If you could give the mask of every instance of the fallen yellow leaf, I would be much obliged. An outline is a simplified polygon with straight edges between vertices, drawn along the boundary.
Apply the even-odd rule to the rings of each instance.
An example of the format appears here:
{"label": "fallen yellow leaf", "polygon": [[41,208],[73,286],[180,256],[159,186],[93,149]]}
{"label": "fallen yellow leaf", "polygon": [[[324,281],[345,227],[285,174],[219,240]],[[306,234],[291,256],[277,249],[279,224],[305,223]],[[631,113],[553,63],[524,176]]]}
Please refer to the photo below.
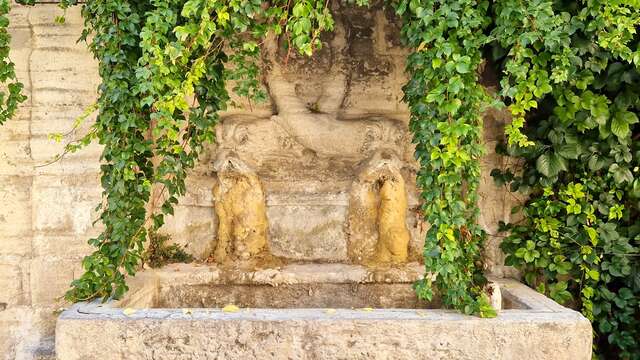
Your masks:
{"label": "fallen yellow leaf", "polygon": [[238,306],[231,304],[224,306],[222,310],[224,312],[232,313],[236,312],[240,310]]}
{"label": "fallen yellow leaf", "polygon": [[192,314],[192,310],[191,309],[183,308],[182,310],[183,314],[187,315],[191,315]]}
{"label": "fallen yellow leaf", "polygon": [[366,312],[370,312],[373,311],[373,308],[369,307],[364,307],[366,308],[362,308],[361,310]]}
{"label": "fallen yellow leaf", "polygon": [[126,308],[123,310],[123,314],[127,316],[130,316],[136,312],[138,310],[131,308]]}
{"label": "fallen yellow leaf", "polygon": [[324,312],[327,314],[335,314],[336,312],[336,310],[334,309],[328,309]]}

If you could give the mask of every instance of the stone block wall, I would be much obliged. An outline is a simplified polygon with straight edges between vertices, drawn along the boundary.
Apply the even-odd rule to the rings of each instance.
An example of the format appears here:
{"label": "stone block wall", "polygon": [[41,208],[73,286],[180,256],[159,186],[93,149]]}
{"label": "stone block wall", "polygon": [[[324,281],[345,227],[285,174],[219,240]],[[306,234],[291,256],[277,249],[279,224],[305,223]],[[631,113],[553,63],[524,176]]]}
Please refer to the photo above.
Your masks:
{"label": "stone block wall", "polygon": [[[44,167],[63,146],[48,139],[50,133],[70,131],[73,120],[94,100],[99,79],[95,63],[83,45],[76,42],[83,22],[77,11],[67,13],[67,25],[57,27],[52,20],[63,12],[52,5],[31,8],[14,5],[10,17],[10,32],[12,36],[11,57],[16,64],[17,75],[24,85],[28,99],[20,108],[16,117],[5,124],[0,131],[0,359],[46,358],[52,354],[52,342],[57,309],[65,305],[58,300],[73,278],[80,274],[80,260],[91,250],[85,241],[99,230],[92,227],[92,210],[100,200],[98,156],[100,150],[96,145],[79,154],[67,156],[63,161]],[[71,133],[67,139],[77,135]]]}
{"label": "stone block wall", "polygon": [[[54,17],[63,13],[55,4],[44,4],[34,7],[12,6],[10,32],[12,36],[11,56],[28,98],[15,117],[0,128],[0,359],[52,358],[56,312],[66,305],[60,299],[72,280],[81,274],[80,260],[92,250],[86,241],[100,232],[100,225],[92,226],[96,216],[93,210],[100,201],[99,166],[100,146],[92,145],[79,153],[67,155],[60,161],[47,165],[64,146],[49,139],[49,133],[66,133],[71,130],[74,119],[95,100],[98,84],[97,65],[83,43],[76,43],[83,27],[78,8],[67,10],[65,25],[55,24]],[[355,62],[348,64],[356,74],[366,74],[350,79],[351,90],[344,102],[353,114],[366,113],[373,102],[379,110],[408,118],[406,108],[400,102],[400,91],[403,50],[399,48],[396,40],[387,38],[384,32],[392,27],[380,10],[371,15],[347,14],[370,22],[371,26],[350,28],[349,39],[353,56],[363,55],[369,58],[368,62]],[[216,226],[211,191],[214,180],[211,175],[211,154],[206,154],[188,181],[189,193],[185,196],[164,229],[177,242],[187,246],[195,255],[209,252]],[[481,188],[482,225],[493,235],[497,230],[497,220],[509,218],[511,203],[509,195],[496,189],[488,175],[491,169],[505,162],[491,151],[501,135],[501,125],[505,120],[503,114],[491,113],[487,115],[486,135],[488,154],[483,160],[483,180]],[[498,249],[499,237],[489,235],[486,253],[491,272],[498,276],[503,275],[502,256]],[[86,124],[75,132],[68,134],[63,142],[75,139],[87,128]],[[262,116],[271,115],[266,104],[253,112]],[[231,109],[227,115],[242,113],[240,109]]]}

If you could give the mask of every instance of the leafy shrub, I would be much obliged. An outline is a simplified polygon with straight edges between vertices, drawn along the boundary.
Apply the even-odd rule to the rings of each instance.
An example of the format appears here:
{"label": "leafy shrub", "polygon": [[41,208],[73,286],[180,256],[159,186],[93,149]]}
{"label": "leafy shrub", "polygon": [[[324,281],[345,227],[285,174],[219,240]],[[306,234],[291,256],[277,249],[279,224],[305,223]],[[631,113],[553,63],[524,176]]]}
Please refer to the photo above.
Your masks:
{"label": "leafy shrub", "polygon": [[501,246],[507,255],[506,263],[521,270],[527,283],[559,302],[577,308],[594,323],[596,351],[604,358],[640,359],[640,176],[640,149],[638,119],[640,108],[639,37],[636,32],[640,21],[640,3],[636,1],[530,1],[505,0],[496,2],[496,41],[491,52],[493,61],[502,69],[501,91],[515,120],[506,129],[510,144],[500,147],[501,152],[520,159],[523,168],[516,172],[496,170],[492,173],[498,182],[508,184],[513,191],[521,190],[529,195],[522,209],[523,221],[503,226],[510,233]]}
{"label": "leafy shrub", "polygon": [[[556,88],[542,101],[539,109],[530,114],[524,133],[534,145],[526,147],[500,146],[499,151],[522,160],[522,167],[516,175],[510,170],[494,170],[492,174],[498,183],[507,183],[513,191],[524,190],[530,195],[522,208],[523,221],[503,226],[510,234],[501,245],[507,255],[506,263],[522,271],[526,283],[560,303],[579,309],[593,324],[596,338],[595,345],[600,356],[609,358],[640,359],[640,233],[640,145],[637,113],[640,105],[640,75],[636,66],[604,52],[593,42],[587,42],[574,50],[583,57],[576,71],[584,76],[577,77],[564,88]],[[591,70],[597,60],[601,71]]]}
{"label": "leafy shrub", "polygon": [[150,235],[148,248],[144,254],[144,262],[153,268],[157,268],[172,263],[188,263],[193,261],[193,256],[185,252],[184,248],[174,243],[170,243],[171,238],[167,235],[154,232],[149,234]]}

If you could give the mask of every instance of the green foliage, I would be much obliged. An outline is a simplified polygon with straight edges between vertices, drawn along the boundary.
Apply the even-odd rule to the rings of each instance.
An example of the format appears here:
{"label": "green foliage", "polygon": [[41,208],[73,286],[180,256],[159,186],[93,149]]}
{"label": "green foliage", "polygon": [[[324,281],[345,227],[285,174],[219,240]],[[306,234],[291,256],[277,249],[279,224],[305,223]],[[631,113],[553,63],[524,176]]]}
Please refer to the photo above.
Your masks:
{"label": "green foliage", "polygon": [[148,247],[144,254],[143,259],[144,262],[153,268],[158,268],[170,263],[188,263],[193,261],[193,256],[185,252],[183,248],[176,244],[168,244],[171,240],[169,236],[155,232],[150,232],[148,241],[149,241]]}
{"label": "green foliage", "polygon": [[[522,222],[505,226],[512,234],[503,241],[502,247],[507,255],[506,264],[515,266],[522,270],[527,283],[560,303],[577,307],[591,320],[598,335],[598,345],[602,353],[620,352],[623,358],[633,358],[640,353],[637,342],[640,327],[638,301],[640,296],[640,225],[637,220],[640,216],[638,194],[633,194],[633,185],[627,182],[620,183],[605,169],[595,173],[589,171],[587,162],[571,161],[569,171],[576,173],[564,176],[556,183],[544,188],[539,184],[547,178],[540,174],[530,174],[531,187],[536,190],[523,209],[524,218]],[[640,149],[635,145],[634,163],[636,167],[640,158]],[[534,164],[529,163],[526,167],[536,172]],[[530,135],[535,142],[540,140]]]}
{"label": "green foliage", "polygon": [[[164,223],[164,217],[172,214],[179,197],[185,193],[185,181],[188,170],[193,168],[205,144],[214,140],[214,127],[218,119],[217,112],[225,108],[229,99],[225,86],[227,81],[234,80],[234,91],[255,101],[263,100],[266,95],[259,82],[259,44],[270,30],[278,34],[286,31],[289,48],[307,54],[321,46],[317,36],[334,25],[326,1],[274,2],[267,8],[258,0],[209,1],[205,0],[90,1],[81,6],[85,27],[81,39],[87,41],[89,48],[99,63],[99,72],[102,79],[95,108],[98,112],[97,121],[85,137],[66,146],[65,152],[75,152],[95,140],[104,147],[101,159],[103,201],[96,209],[105,228],[103,233],[88,242],[98,249],[83,260],[84,274],[73,282],[65,299],[76,301],[100,297],[104,299],[120,297],[127,289],[125,277],[135,273],[143,260],[145,243]],[[67,0],[62,2],[62,8],[75,4],[76,0]],[[32,5],[36,1],[28,0],[22,3]],[[63,17],[55,21],[62,24]]]}
{"label": "green foliage", "polygon": [[15,114],[18,105],[27,98],[21,92],[24,85],[17,80],[15,72],[15,65],[9,57],[10,44],[11,38],[7,29],[9,22],[8,14],[10,10],[10,0],[0,0],[0,85],[2,85],[0,92],[0,126]]}
{"label": "green foliage", "polygon": [[491,21],[488,17],[488,1],[464,0],[435,1],[431,0],[403,0],[394,4],[397,13],[403,20],[402,35],[407,45],[416,50],[408,57],[407,71],[411,78],[403,90],[411,111],[410,128],[414,135],[415,155],[421,165],[417,182],[422,189],[423,211],[430,226],[424,248],[426,271],[431,274],[415,286],[419,297],[431,299],[434,285],[442,296],[443,303],[467,313],[490,317],[495,315],[483,290],[486,280],[482,274],[483,269],[480,252],[484,236],[476,221],[478,216],[477,191],[480,175],[479,160],[484,150],[481,144],[482,109],[491,100],[478,81],[478,69],[482,61],[481,49],[489,40],[484,31]]}
{"label": "green foliage", "polygon": [[[503,152],[522,159],[522,169],[516,175],[508,171],[494,171],[495,180],[509,184],[512,191],[522,190],[530,194],[522,210],[523,221],[503,227],[511,232],[501,246],[507,255],[506,263],[521,270],[527,283],[561,303],[578,308],[593,322],[596,338],[596,349],[601,356],[634,360],[640,357],[640,237],[640,130],[637,124],[640,107],[639,39],[635,32],[640,22],[640,1],[535,2],[503,1],[496,9],[497,26],[493,33],[499,35],[494,60],[504,65],[503,94],[513,99],[509,108],[516,118],[509,131],[511,146],[502,147]],[[528,118],[526,127],[521,126],[526,114]]]}

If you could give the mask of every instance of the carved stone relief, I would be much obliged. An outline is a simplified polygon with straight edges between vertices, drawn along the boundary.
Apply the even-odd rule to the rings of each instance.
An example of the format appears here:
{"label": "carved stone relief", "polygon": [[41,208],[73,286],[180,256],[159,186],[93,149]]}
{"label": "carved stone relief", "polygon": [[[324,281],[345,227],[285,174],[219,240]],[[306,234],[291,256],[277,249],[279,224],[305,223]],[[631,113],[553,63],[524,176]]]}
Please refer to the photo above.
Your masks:
{"label": "carved stone relief", "polygon": [[[263,47],[265,83],[269,91],[272,108],[272,116],[253,116],[248,113],[223,116],[217,131],[217,150],[215,166],[218,182],[214,190],[214,199],[219,225],[215,261],[223,261],[230,253],[241,258],[247,258],[267,248],[276,256],[297,260],[354,262],[370,264],[406,262],[417,257],[410,257],[411,238],[421,235],[422,223],[407,211],[418,207],[414,182],[415,168],[405,112],[379,111],[375,102],[365,111],[350,111],[347,104],[353,78],[382,76],[399,83],[396,72],[403,72],[387,59],[385,72],[351,74],[358,56],[368,56],[372,62],[375,56],[362,51],[368,35],[370,44],[375,41],[378,26],[389,26],[379,10],[360,26],[336,12],[335,32],[323,38],[323,48],[311,58],[288,54],[276,39],[269,39]],[[411,232],[407,224],[421,228]]]}

